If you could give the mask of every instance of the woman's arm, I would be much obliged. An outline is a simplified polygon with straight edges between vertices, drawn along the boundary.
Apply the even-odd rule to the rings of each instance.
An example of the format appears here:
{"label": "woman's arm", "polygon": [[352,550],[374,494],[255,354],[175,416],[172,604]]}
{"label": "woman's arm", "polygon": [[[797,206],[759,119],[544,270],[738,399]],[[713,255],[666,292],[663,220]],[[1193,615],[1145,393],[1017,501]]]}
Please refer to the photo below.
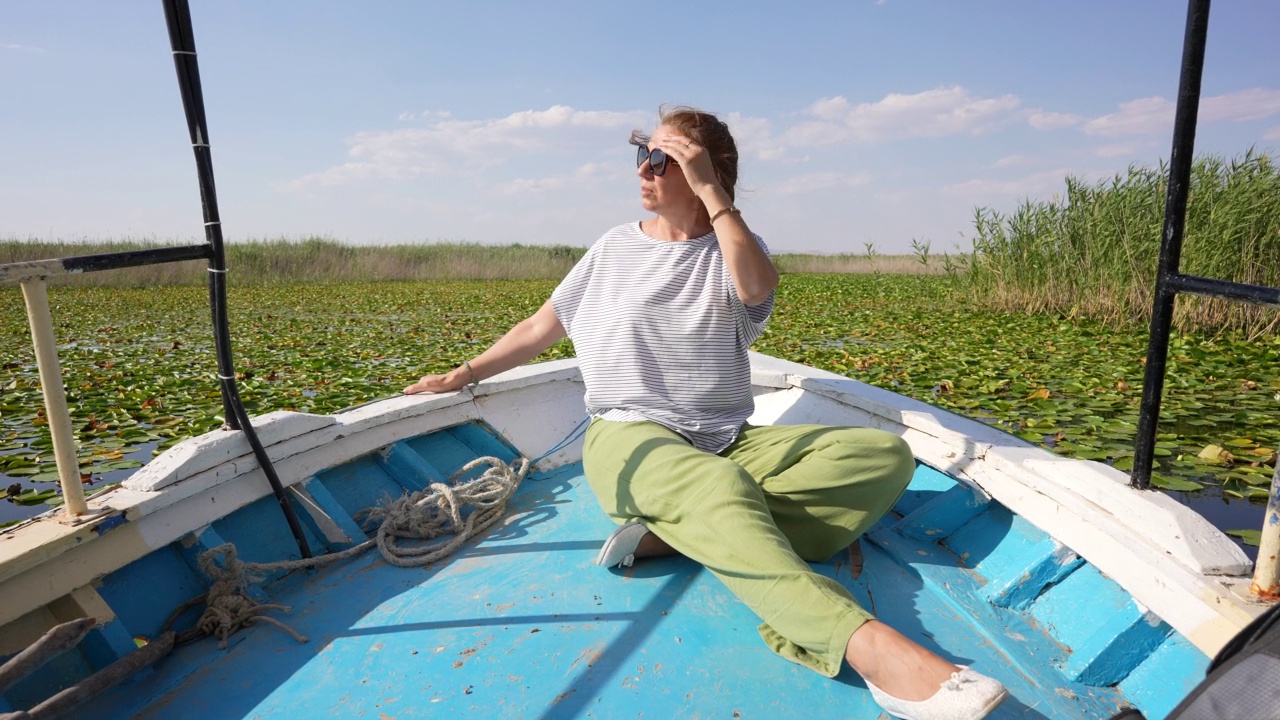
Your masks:
{"label": "woman's arm", "polygon": [[732,206],[727,193],[719,184],[711,184],[710,187],[694,188],[713,219],[713,225],[723,257],[733,279],[737,293],[744,305],[753,306],[765,301],[778,284],[779,276],[769,257],[753,236],[739,212],[723,212]]}
{"label": "woman's arm", "polygon": [[778,285],[779,276],[769,257],[755,240],[739,211],[727,212],[733,207],[729,194],[718,182],[710,157],[705,150],[679,134],[653,138],[656,145],[679,163],[690,187],[702,202],[710,218],[726,265],[733,279],[737,294],[744,305],[753,306],[764,302]]}
{"label": "woman's arm", "polygon": [[458,390],[470,383],[490,377],[530,361],[567,335],[555,312],[549,299],[535,314],[517,324],[489,348],[469,362],[470,373],[465,364],[442,375],[428,375],[403,390],[404,394],[449,392]]}

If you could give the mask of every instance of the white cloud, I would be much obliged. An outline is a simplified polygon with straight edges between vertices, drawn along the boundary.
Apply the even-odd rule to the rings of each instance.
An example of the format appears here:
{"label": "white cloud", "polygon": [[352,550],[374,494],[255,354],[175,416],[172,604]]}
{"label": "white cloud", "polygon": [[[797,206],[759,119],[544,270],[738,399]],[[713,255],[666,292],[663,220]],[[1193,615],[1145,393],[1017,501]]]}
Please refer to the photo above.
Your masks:
{"label": "white cloud", "polygon": [[1199,114],[1200,122],[1238,122],[1265,119],[1280,112],[1280,90],[1254,88],[1223,95],[1202,99]]}
{"label": "white cloud", "polygon": [[1096,118],[1085,123],[1082,130],[1087,134],[1108,136],[1165,133],[1173,121],[1174,104],[1165,98],[1156,96],[1120,103],[1118,112]]}
{"label": "white cloud", "polygon": [[573,188],[597,187],[601,182],[625,179],[630,173],[616,165],[597,163],[588,163],[578,167],[573,173],[557,175],[540,178],[520,178],[497,185],[495,189],[499,192],[510,195],[518,195],[535,194]]}
{"label": "white cloud", "polygon": [[1078,115],[1037,110],[1030,111],[1027,115],[1027,123],[1036,130],[1048,130],[1059,129],[1076,125],[1083,121],[1083,117]]}
{"label": "white cloud", "polygon": [[420,119],[425,120],[439,120],[451,118],[452,114],[448,111],[435,111],[427,110],[417,113],[408,111],[400,113],[397,119],[401,121],[411,121]]}
{"label": "white cloud", "polygon": [[[1169,132],[1173,124],[1175,104],[1166,98],[1156,96],[1129,101],[1120,105],[1117,112],[1099,117],[1085,123],[1083,129],[1086,134],[1107,136],[1165,134]],[[1280,112],[1280,90],[1254,88],[1221,95],[1201,98],[1198,116],[1198,123],[1238,122],[1265,119]]]}
{"label": "white cloud", "polygon": [[567,106],[557,105],[544,110],[520,111],[502,118],[481,120],[455,120],[445,112],[429,111],[416,117],[428,120],[423,127],[358,132],[348,143],[349,162],[298,178],[282,185],[285,189],[300,190],[308,187],[349,185],[381,179],[401,181],[427,175],[447,172],[460,175],[476,174],[517,156],[570,148],[608,148],[625,141],[625,131],[644,123],[651,115],[646,112],[579,111]]}
{"label": "white cloud", "polygon": [[1009,121],[1021,101],[1014,95],[986,98],[973,97],[964,87],[955,86],[934,89],[910,95],[893,93],[876,102],[853,105],[843,96],[824,98],[811,105],[806,112],[818,119],[799,123],[783,134],[783,143],[795,147],[823,146],[847,142],[862,143],[913,137],[939,137],[962,134],[978,134],[989,131]]}
{"label": "white cloud", "polygon": [[9,43],[0,43],[0,50],[41,54],[47,52],[43,49],[38,47]]}
{"label": "white cloud", "polygon": [[326,188],[347,185],[386,176],[386,172],[372,163],[346,163],[319,172],[310,174],[282,183],[278,187],[283,190],[294,191],[300,191],[315,187]]}
{"label": "white cloud", "polygon": [[495,189],[499,192],[509,195],[519,195],[536,194],[559,190],[565,187],[568,180],[568,176],[561,175],[542,178],[521,178],[498,185]]}
{"label": "white cloud", "polygon": [[1266,131],[1263,136],[1263,139],[1271,141],[1280,141],[1280,126],[1276,126]]}
{"label": "white cloud", "polygon": [[822,172],[802,175],[787,179],[763,190],[781,196],[787,196],[838,188],[861,186],[870,183],[872,176],[868,171],[851,175],[834,172]]}
{"label": "white cloud", "polygon": [[1127,155],[1131,155],[1141,148],[1150,143],[1115,143],[1092,148],[1092,154],[1098,157],[1104,158],[1117,157]]}
{"label": "white cloud", "polygon": [[1058,168],[1053,170],[1039,172],[1011,180],[995,180],[984,178],[976,178],[963,182],[943,187],[940,192],[947,195],[978,198],[1015,196],[1020,197],[1031,197],[1049,194],[1065,187],[1065,178],[1074,173],[1068,168]]}
{"label": "white cloud", "polygon": [[766,119],[745,116],[735,112],[727,115],[723,118],[734,138],[741,158],[753,157],[764,160],[776,160],[785,158],[785,150],[773,136],[772,122]]}
{"label": "white cloud", "polygon": [[872,193],[871,198],[883,204],[912,204],[928,201],[935,193],[931,190],[923,190],[919,188],[899,188],[897,189],[876,191]]}
{"label": "white cloud", "polygon": [[1037,158],[1027,155],[1015,154],[1000,158],[992,164],[991,168],[1003,168],[1031,164],[1037,161]]}

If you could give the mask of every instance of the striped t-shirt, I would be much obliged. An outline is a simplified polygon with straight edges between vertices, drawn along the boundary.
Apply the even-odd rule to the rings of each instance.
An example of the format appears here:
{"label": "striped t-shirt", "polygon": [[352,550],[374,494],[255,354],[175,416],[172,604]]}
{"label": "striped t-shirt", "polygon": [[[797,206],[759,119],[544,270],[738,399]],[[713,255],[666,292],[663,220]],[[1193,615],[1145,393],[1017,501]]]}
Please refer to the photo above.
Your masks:
{"label": "striped t-shirt", "polygon": [[716,453],[728,446],[754,409],[747,349],[762,332],[773,307],[774,294],[760,304],[747,308],[738,297],[714,233],[683,241],[663,241],[647,236],[636,222],[613,228],[594,244],[554,291],[550,301],[574,345],[586,389],[587,413],[610,421],[654,421],[684,435],[700,450]]}

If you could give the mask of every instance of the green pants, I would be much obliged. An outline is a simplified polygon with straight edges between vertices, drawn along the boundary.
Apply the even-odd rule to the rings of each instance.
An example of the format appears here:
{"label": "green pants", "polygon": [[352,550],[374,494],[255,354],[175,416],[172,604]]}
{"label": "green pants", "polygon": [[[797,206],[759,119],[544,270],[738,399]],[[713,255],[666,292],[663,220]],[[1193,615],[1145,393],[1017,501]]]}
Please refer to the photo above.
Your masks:
{"label": "green pants", "polygon": [[911,478],[915,463],[908,445],[895,435],[874,429],[816,426],[744,426],[737,440],[718,456],[698,450],[679,434],[652,422],[613,422],[595,419],[586,434],[583,462],[586,478],[606,513],[619,522],[637,519],[682,554],[705,566],[764,621],[758,630],[768,646],[782,656],[832,678],[839,672],[850,635],[871,617],[840,584],[813,571],[807,561],[823,561],[850,544],[891,508]]}

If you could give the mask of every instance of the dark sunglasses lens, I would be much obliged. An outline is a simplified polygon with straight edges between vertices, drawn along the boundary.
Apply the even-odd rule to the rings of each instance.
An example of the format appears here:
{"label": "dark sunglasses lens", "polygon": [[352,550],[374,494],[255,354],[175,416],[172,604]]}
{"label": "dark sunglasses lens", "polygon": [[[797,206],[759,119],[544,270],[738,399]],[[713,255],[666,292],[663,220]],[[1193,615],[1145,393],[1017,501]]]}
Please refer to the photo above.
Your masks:
{"label": "dark sunglasses lens", "polygon": [[668,160],[668,156],[662,151],[658,149],[650,150],[644,145],[637,146],[637,168],[641,167],[647,159],[650,162],[652,174],[656,176],[662,176],[665,172]]}
{"label": "dark sunglasses lens", "polygon": [[649,157],[652,170],[654,175],[659,176],[664,175],[667,165],[668,157],[662,150],[655,149],[650,152]]}

